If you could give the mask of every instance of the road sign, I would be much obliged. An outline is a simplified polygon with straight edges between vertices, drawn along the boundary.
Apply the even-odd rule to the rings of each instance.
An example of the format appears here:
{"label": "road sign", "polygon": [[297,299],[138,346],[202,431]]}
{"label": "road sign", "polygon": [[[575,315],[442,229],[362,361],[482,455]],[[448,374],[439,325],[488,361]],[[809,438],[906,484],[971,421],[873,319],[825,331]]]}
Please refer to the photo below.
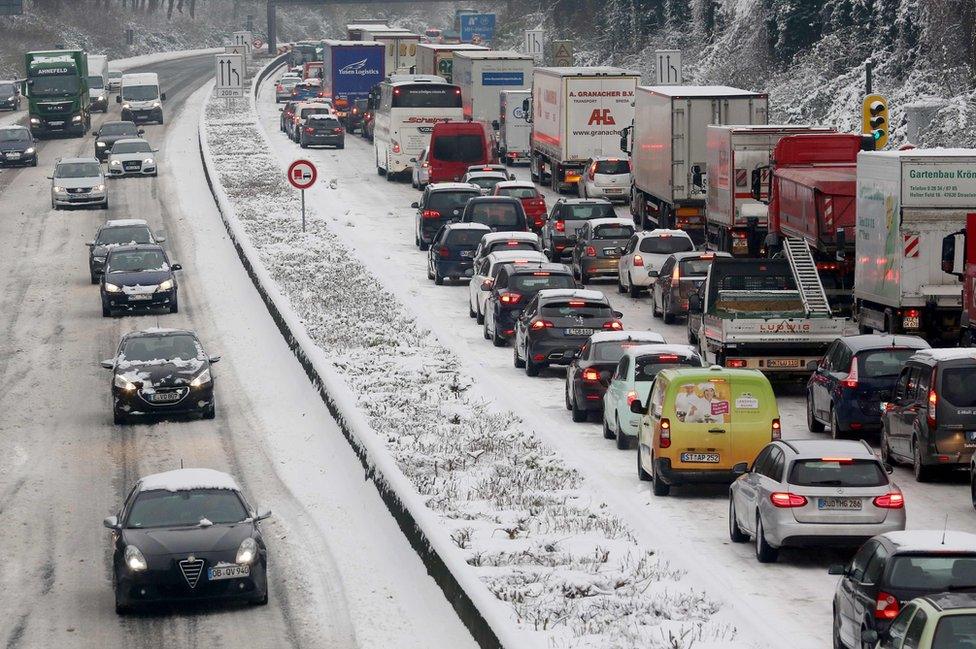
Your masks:
{"label": "road sign", "polygon": [[461,42],[470,43],[477,39],[480,44],[490,44],[493,39],[494,35],[496,20],[496,15],[492,13],[490,14],[462,14],[460,17],[460,28]]}
{"label": "road sign", "polygon": [[263,40],[260,38],[256,38],[252,41],[253,49],[258,50],[262,48],[264,44]]}
{"label": "road sign", "polygon": [[682,62],[680,50],[656,50],[654,55],[656,63],[656,85],[680,85],[682,82]]}
{"label": "road sign", "polygon": [[544,30],[525,30],[524,35],[524,49],[526,54],[532,56],[537,60],[541,60],[544,50]]}
{"label": "road sign", "polygon": [[317,170],[313,163],[307,160],[300,159],[293,162],[288,169],[288,180],[296,189],[303,190],[310,188],[315,182],[317,178]]}
{"label": "road sign", "polygon": [[244,97],[244,56],[240,54],[216,54],[215,59],[215,96],[223,98]]}
{"label": "road sign", "polygon": [[229,54],[246,55],[247,48],[242,45],[232,45],[230,46],[224,46],[225,53]]}
{"label": "road sign", "polygon": [[253,39],[251,31],[238,31],[233,33],[233,37],[232,42],[235,45],[242,45],[249,48],[251,43]]}
{"label": "road sign", "polygon": [[553,67],[572,67],[574,64],[574,58],[573,45],[572,41],[564,40],[559,40],[551,42],[552,60]]}

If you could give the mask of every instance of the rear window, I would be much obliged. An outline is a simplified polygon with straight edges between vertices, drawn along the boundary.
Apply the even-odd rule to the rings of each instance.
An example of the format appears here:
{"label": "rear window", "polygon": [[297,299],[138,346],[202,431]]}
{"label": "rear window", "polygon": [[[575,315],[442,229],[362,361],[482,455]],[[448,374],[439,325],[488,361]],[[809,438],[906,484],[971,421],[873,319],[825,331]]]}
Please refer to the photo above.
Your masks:
{"label": "rear window", "polygon": [[466,182],[468,182],[484,189],[492,189],[497,184],[505,180],[504,178],[483,177],[479,177],[471,178]]}
{"label": "rear window", "polygon": [[484,141],[482,136],[475,134],[469,135],[439,135],[434,138],[431,158],[445,162],[476,162],[485,158]]}
{"label": "rear window", "polygon": [[579,317],[583,319],[606,318],[612,317],[612,311],[610,306],[582,300],[569,300],[565,301],[560,301],[548,302],[541,307],[541,316],[560,317]]}
{"label": "rear window", "polygon": [[532,274],[521,274],[510,277],[508,284],[508,289],[512,291],[524,294],[534,294],[543,289],[566,289],[575,288],[575,281],[571,276],[563,274],[553,274],[546,272],[541,272]]}
{"label": "rear window", "polygon": [[683,252],[693,251],[694,247],[689,238],[677,236],[651,236],[642,239],[639,245],[640,252],[652,254],[669,254]]}
{"label": "rear window", "polygon": [[342,127],[340,123],[337,119],[332,117],[326,118],[317,117],[309,120],[309,125],[319,128],[333,129]]}
{"label": "rear window", "polygon": [[687,357],[676,354],[650,354],[652,355],[641,356],[637,358],[635,366],[635,381],[639,382],[644,381],[652,381],[660,371],[670,368],[681,367],[701,367],[701,361],[696,357]]}
{"label": "rear window", "polygon": [[956,407],[971,407],[976,406],[976,392],[973,388],[976,383],[976,367],[956,367],[941,369],[941,384],[942,398],[949,404]]}
{"label": "rear window", "polygon": [[706,276],[713,259],[688,259],[679,262],[679,276]]}
{"label": "rear window", "polygon": [[630,341],[608,341],[596,343],[592,345],[589,359],[599,362],[610,363],[616,364],[622,357],[627,349],[644,343]]}
{"label": "rear window", "polygon": [[566,205],[561,208],[560,213],[560,218],[567,220],[587,220],[599,218],[614,218],[616,215],[611,204],[602,204],[582,205]]}
{"label": "rear window", "polygon": [[519,213],[515,205],[499,203],[488,203],[476,205],[472,208],[470,221],[493,226],[506,226],[519,227],[522,225]]}
{"label": "rear window", "polygon": [[486,252],[485,254],[490,254],[491,252],[509,250],[507,251],[530,250],[538,250],[538,248],[533,242],[527,241],[500,241],[492,244]]}
{"label": "rear window", "polygon": [[469,199],[482,195],[477,191],[472,190],[470,191],[443,191],[433,192],[429,195],[426,208],[431,210],[435,210],[446,216],[450,216],[455,209],[463,210]]}
{"label": "rear window", "polygon": [[301,118],[305,118],[310,116],[320,114],[327,115],[331,112],[328,108],[324,107],[322,108],[306,108],[302,109],[300,114]]}
{"label": "rear window", "polygon": [[968,647],[976,647],[976,615],[970,614],[955,614],[943,616],[939,621],[934,634],[931,649],[958,649]]}
{"label": "rear window", "polygon": [[861,352],[857,354],[859,376],[864,378],[897,377],[907,361],[917,350],[911,349],[886,349]]}
{"label": "rear window", "polygon": [[949,555],[941,554],[927,556],[926,555],[896,555],[890,562],[889,585],[894,588],[925,590],[932,592],[938,592],[953,588],[976,587],[976,555],[970,554]]}
{"label": "rear window", "polygon": [[450,245],[458,245],[477,246],[481,239],[487,233],[483,230],[477,229],[459,229],[451,231],[448,235],[447,242]]}
{"label": "rear window", "polygon": [[596,166],[595,173],[600,174],[626,174],[630,172],[630,165],[628,160],[603,160],[596,162]]}
{"label": "rear window", "polygon": [[536,198],[538,195],[534,188],[522,187],[507,187],[505,188],[501,188],[497,190],[497,195],[507,196],[521,199],[526,198]]}
{"label": "rear window", "polygon": [[631,226],[623,225],[604,225],[596,228],[594,232],[594,238],[599,239],[622,239],[629,238],[633,233],[633,229]]}
{"label": "rear window", "polygon": [[812,459],[795,461],[790,472],[789,482],[794,485],[812,487],[822,486],[831,487],[875,487],[889,484],[887,477],[879,462],[872,460],[855,460],[851,461],[827,459]]}

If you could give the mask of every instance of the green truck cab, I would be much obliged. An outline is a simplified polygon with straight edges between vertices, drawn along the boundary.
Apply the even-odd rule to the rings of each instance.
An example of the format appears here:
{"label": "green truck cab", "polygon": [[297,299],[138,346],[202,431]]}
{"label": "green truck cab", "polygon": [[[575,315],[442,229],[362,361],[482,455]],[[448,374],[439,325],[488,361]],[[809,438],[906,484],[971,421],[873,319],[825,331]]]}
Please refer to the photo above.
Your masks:
{"label": "green truck cab", "polygon": [[23,85],[23,93],[28,99],[29,127],[36,138],[59,134],[82,136],[90,129],[90,99],[88,85],[88,67],[87,54],[81,50],[60,50],[56,51],[36,51],[25,53],[26,78]]}

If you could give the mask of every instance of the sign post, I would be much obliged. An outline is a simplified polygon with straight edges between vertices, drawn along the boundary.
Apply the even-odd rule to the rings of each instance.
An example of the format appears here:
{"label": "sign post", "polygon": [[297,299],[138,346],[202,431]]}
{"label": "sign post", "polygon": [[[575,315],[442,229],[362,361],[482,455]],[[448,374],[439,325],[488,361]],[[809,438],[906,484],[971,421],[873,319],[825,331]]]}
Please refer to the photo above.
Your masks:
{"label": "sign post", "polygon": [[216,54],[215,59],[215,96],[225,98],[240,98],[244,96],[244,56],[240,54]]}
{"label": "sign post", "polygon": [[555,67],[572,67],[574,64],[573,42],[566,40],[556,40],[552,42],[552,65]]}
{"label": "sign post", "polygon": [[293,162],[289,167],[287,172],[289,181],[292,186],[301,191],[302,227],[303,234],[306,230],[305,190],[311,187],[317,181],[317,170],[313,163],[307,160],[300,159]]}
{"label": "sign post", "polygon": [[537,63],[541,61],[544,49],[544,30],[525,30],[524,35],[524,45],[525,53],[533,57]]}
{"label": "sign post", "polygon": [[656,50],[654,54],[656,65],[656,85],[682,85],[682,59],[680,50]]}

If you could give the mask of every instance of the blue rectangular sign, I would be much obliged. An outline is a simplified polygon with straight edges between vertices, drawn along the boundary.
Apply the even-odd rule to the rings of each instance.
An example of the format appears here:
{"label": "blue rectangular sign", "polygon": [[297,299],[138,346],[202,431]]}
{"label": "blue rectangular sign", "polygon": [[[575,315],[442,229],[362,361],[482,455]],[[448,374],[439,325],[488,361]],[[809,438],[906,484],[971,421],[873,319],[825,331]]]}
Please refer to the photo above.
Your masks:
{"label": "blue rectangular sign", "polygon": [[514,71],[510,72],[482,72],[482,86],[513,86],[524,87],[524,74],[520,71]]}
{"label": "blue rectangular sign", "polygon": [[385,47],[380,44],[366,44],[359,46],[335,46],[331,48],[332,62],[332,98],[344,98],[351,100],[367,97],[371,88],[382,81],[385,75]]}
{"label": "blue rectangular sign", "polygon": [[23,0],[0,0],[0,15],[23,15]]}
{"label": "blue rectangular sign", "polygon": [[462,14],[460,17],[460,30],[462,42],[478,44],[489,44],[493,39],[495,28],[496,18],[496,14]]}

